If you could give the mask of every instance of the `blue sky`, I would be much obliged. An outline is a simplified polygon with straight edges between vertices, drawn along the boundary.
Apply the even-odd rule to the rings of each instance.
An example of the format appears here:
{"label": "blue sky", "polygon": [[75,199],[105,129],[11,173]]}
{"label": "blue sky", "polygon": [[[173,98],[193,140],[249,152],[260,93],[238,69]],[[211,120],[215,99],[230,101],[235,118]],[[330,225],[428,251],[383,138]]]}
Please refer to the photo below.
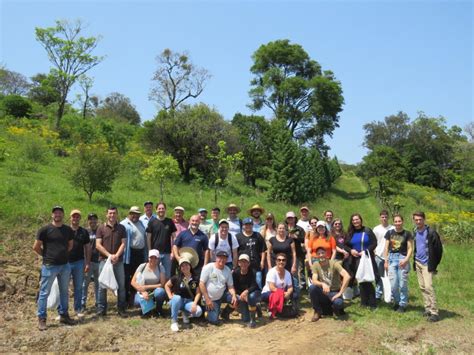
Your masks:
{"label": "blue sky", "polygon": [[342,84],[345,100],[344,110],[340,116],[340,127],[328,141],[333,155],[348,163],[358,163],[366,153],[362,145],[364,133],[362,125],[402,110],[414,119],[420,110],[431,116],[445,116],[449,125],[464,126],[473,119],[473,5],[470,1],[310,1],[43,1],[0,0],[0,62],[10,69],[28,76],[49,71],[50,65],[44,50],[35,40],[34,27],[52,27],[56,19],[80,19],[88,25],[83,35],[101,35],[102,39],[95,53],[108,57],[89,73],[96,80],[92,92],[103,97],[115,91],[128,96],[144,120],[152,118],[157,111],[155,104],[148,100],[152,74],[156,68],[155,57],[165,48],[189,52],[194,63],[209,70],[212,76],[199,100],[213,107],[230,120],[236,112],[248,114],[251,55],[261,45],[273,40],[286,38],[303,46],[310,56],[326,69],[331,69]]}

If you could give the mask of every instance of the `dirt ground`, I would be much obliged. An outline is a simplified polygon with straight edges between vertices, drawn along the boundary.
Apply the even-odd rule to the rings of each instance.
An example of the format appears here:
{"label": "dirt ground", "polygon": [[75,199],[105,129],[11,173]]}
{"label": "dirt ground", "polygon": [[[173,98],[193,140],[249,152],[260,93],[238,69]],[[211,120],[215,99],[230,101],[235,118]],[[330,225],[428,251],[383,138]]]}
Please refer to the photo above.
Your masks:
{"label": "dirt ground", "polygon": [[369,319],[363,322],[350,315],[358,308],[350,304],[347,310],[348,316],[344,319],[325,318],[316,323],[311,322],[312,311],[307,302],[303,303],[301,315],[295,319],[268,321],[264,316],[256,329],[249,329],[241,325],[237,317],[232,317],[230,322],[219,327],[209,326],[203,321],[194,322],[192,328],[175,333],[170,331],[170,319],[141,319],[137,310],[131,312],[131,317],[124,319],[117,317],[114,307],[114,297],[110,296],[110,313],[105,319],[95,319],[92,314],[87,314],[84,321],[74,326],[63,326],[54,320],[55,312],[49,311],[48,330],[43,332],[37,330],[36,306],[34,302],[38,283],[38,265],[25,266],[17,256],[0,258],[0,352],[99,352],[124,351],[128,352],[199,353],[225,352],[230,353],[260,353],[264,352],[281,353],[421,353],[473,353],[473,316],[467,313],[460,318],[453,317],[434,324],[422,322],[407,329],[396,327],[392,329]]}

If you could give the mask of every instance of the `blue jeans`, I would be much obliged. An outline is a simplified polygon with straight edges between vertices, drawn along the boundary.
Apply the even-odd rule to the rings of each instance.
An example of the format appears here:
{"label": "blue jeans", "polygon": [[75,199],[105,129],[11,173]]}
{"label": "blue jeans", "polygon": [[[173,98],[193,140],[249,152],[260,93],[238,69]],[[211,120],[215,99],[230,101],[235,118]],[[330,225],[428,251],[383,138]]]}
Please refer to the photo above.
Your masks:
{"label": "blue jeans", "polygon": [[[160,287],[159,287],[155,289],[154,288],[153,295],[155,302],[157,311],[161,311],[164,301],[166,298],[166,293],[164,289]],[[134,302],[135,306],[140,306],[140,297],[141,297],[137,291],[134,298]]]}
{"label": "blue jeans", "polygon": [[399,253],[389,253],[389,264],[388,275],[390,280],[392,292],[392,298],[395,304],[397,304],[402,307],[406,307],[408,303],[408,276],[410,269],[410,261],[407,262],[404,267],[399,267],[399,262],[405,258],[405,256]]}
{"label": "blue jeans", "polygon": [[225,291],[223,295],[219,300],[213,301],[212,301],[214,306],[213,310],[207,310],[207,319],[209,323],[213,324],[217,324],[220,312],[221,304],[224,303],[231,303],[232,297],[228,291]]}
{"label": "blue jeans", "polygon": [[[261,301],[267,303],[269,302],[269,298],[272,292],[270,291],[268,291],[261,294]],[[291,296],[293,302],[297,302],[298,298],[298,297],[295,293],[294,289],[293,287],[293,292]]]}
{"label": "blue jeans", "polygon": [[171,276],[171,254],[167,254],[163,253],[160,252],[161,265],[162,265],[165,271],[166,280],[169,280]]}
{"label": "blue jeans", "polygon": [[70,263],[69,263],[71,271],[72,281],[73,279],[74,299],[74,311],[77,313],[82,310],[82,296],[83,292],[84,272],[84,259],[83,259]]}
{"label": "blue jeans", "polygon": [[383,294],[383,284],[381,279],[383,276],[385,272],[384,266],[385,260],[380,257],[377,254],[375,257],[375,263],[380,277],[376,282],[376,299],[381,299]]}
{"label": "blue jeans", "polygon": [[94,280],[94,285],[95,305],[97,309],[98,304],[99,282],[98,283],[99,273],[99,262],[91,262],[90,265],[89,271],[85,274],[84,278],[82,294],[82,299],[81,306],[82,310],[86,309],[88,293],[88,289],[92,276]]}
{"label": "blue jeans", "polygon": [[237,297],[239,302],[238,305],[239,312],[241,313],[243,323],[244,322],[250,322],[250,308],[254,311],[255,311],[257,303],[259,303],[260,302],[261,294],[260,290],[255,290],[257,291],[251,292],[248,296],[248,302],[245,302],[240,299],[240,295]]}
{"label": "blue jeans", "polygon": [[197,305],[195,314],[191,312],[193,301],[192,299],[184,298],[179,295],[174,294],[169,303],[170,305],[172,322],[177,322],[178,318],[179,310],[184,312],[192,317],[200,317],[202,313],[201,306]]}
{"label": "blue jeans", "polygon": [[342,310],[344,305],[342,297],[337,298],[333,301],[330,299],[339,292],[333,291],[328,292],[330,293],[325,294],[320,286],[310,285],[309,292],[313,309],[320,314],[328,315],[332,315],[334,310]]}
{"label": "blue jeans", "polygon": [[256,271],[256,282],[258,286],[260,289],[261,291],[263,287],[263,282],[262,284],[263,278],[263,271]]}
{"label": "blue jeans", "polygon": [[37,303],[38,305],[37,312],[37,316],[42,319],[47,319],[47,299],[49,295],[55,278],[58,277],[58,282],[60,297],[60,304],[58,308],[59,315],[68,315],[68,300],[69,296],[68,292],[68,288],[70,277],[70,268],[69,264],[64,264],[62,265],[42,265],[41,272],[40,289]]}
{"label": "blue jeans", "polygon": [[[123,262],[119,262],[113,265],[114,274],[118,285],[118,309],[125,310],[127,303],[126,303],[125,280],[124,266]],[[107,313],[107,289],[99,285],[98,311],[102,313]],[[99,274],[101,273],[104,266],[107,260],[101,260],[99,268]]]}

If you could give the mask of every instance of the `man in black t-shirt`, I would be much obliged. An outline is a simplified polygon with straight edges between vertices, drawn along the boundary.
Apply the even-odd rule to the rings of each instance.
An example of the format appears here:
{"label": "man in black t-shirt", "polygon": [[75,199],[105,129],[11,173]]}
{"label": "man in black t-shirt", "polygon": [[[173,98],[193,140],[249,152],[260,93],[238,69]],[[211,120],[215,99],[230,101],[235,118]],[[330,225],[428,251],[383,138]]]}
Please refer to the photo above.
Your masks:
{"label": "man in black t-shirt", "polygon": [[70,267],[68,263],[68,255],[73,246],[73,230],[68,226],[63,224],[64,210],[61,206],[55,206],[52,210],[52,222],[38,231],[33,249],[42,259],[43,264],[41,270],[40,288],[37,302],[38,306],[37,314],[38,316],[38,326],[39,330],[46,330],[47,306],[47,300],[51,290],[54,281],[57,277],[58,282],[60,303],[58,309],[61,323],[69,325],[75,324],[68,314],[68,286],[70,275]]}
{"label": "man in black t-shirt", "polygon": [[166,204],[163,202],[159,202],[156,208],[157,214],[157,218],[151,220],[148,225],[146,231],[146,235],[148,250],[156,249],[160,252],[161,263],[165,270],[166,279],[169,280],[171,273],[171,256],[172,240],[174,240],[176,235],[176,227],[172,219],[166,217]]}
{"label": "man in black t-shirt", "polygon": [[82,313],[82,296],[84,277],[84,273],[89,271],[90,265],[90,239],[88,231],[80,226],[81,216],[80,210],[75,209],[70,212],[71,222],[71,227],[73,231],[73,247],[69,254],[68,260],[70,265],[74,291],[74,309],[76,316],[80,319],[84,318],[84,313]]}
{"label": "man in black t-shirt", "polygon": [[83,285],[81,307],[82,308],[81,313],[84,313],[86,309],[88,292],[88,288],[92,278],[94,282],[94,286],[95,306],[97,312],[98,298],[99,284],[98,280],[99,276],[99,253],[96,248],[96,233],[98,226],[98,218],[97,214],[93,213],[89,213],[88,217],[88,227],[87,231],[89,234],[90,240],[89,247],[84,250],[90,254],[90,259],[89,270],[85,273]]}

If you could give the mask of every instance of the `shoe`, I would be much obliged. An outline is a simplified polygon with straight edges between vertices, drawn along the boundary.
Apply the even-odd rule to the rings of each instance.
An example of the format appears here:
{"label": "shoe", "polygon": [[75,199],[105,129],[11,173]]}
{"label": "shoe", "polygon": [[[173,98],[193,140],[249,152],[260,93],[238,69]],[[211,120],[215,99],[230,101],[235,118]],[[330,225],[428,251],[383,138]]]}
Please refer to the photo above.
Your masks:
{"label": "shoe", "polygon": [[317,322],[321,317],[321,315],[316,311],[314,311],[314,313],[312,317],[311,322]]}
{"label": "shoe", "polygon": [[43,318],[39,318],[38,321],[38,329],[41,331],[45,331],[47,328],[46,321],[47,320]]}
{"label": "shoe", "polygon": [[183,316],[183,323],[185,324],[189,324],[190,322],[190,320],[189,315],[188,315],[184,313],[183,312],[182,318]]}
{"label": "shoe", "polygon": [[95,313],[95,317],[101,318],[106,317],[106,312],[104,311],[98,311]]}
{"label": "shoe", "polygon": [[425,310],[422,315],[425,317],[430,317],[431,316],[431,312],[427,310]]}
{"label": "shoe", "polygon": [[55,318],[55,321],[60,321],[61,316],[59,315],[58,314]]}
{"label": "shoe", "polygon": [[261,309],[261,304],[257,304],[256,309],[256,313],[258,318],[263,318],[262,307]]}
{"label": "shoe", "polygon": [[118,309],[118,315],[122,318],[128,318],[128,315],[126,311],[124,310],[126,309]]}
{"label": "shoe", "polygon": [[221,318],[226,321],[229,321],[230,315],[233,311],[233,309],[228,305],[222,310],[221,314]]}
{"label": "shoe", "polygon": [[396,304],[392,306],[392,308],[395,312],[396,311],[399,309],[399,305]]}
{"label": "shoe", "polygon": [[85,318],[85,313],[84,315],[83,311],[80,311],[76,313],[76,315],[78,319],[79,320],[83,320],[84,316]]}
{"label": "shoe", "polygon": [[400,306],[396,311],[399,313],[405,313],[406,309],[406,307],[402,306]]}
{"label": "shoe", "polygon": [[255,320],[251,320],[247,325],[248,327],[254,329],[252,328],[256,328],[256,324]]}
{"label": "shoe", "polygon": [[171,325],[170,329],[172,330],[170,331],[177,332],[179,331],[179,326],[177,322],[172,322]]}
{"label": "shoe", "polygon": [[430,322],[438,322],[440,319],[438,315],[432,314],[428,317],[427,321],[428,320]]}
{"label": "shoe", "polygon": [[60,318],[59,322],[66,325],[75,325],[75,321],[74,320],[70,318],[68,314],[64,314],[66,315],[60,315]]}

